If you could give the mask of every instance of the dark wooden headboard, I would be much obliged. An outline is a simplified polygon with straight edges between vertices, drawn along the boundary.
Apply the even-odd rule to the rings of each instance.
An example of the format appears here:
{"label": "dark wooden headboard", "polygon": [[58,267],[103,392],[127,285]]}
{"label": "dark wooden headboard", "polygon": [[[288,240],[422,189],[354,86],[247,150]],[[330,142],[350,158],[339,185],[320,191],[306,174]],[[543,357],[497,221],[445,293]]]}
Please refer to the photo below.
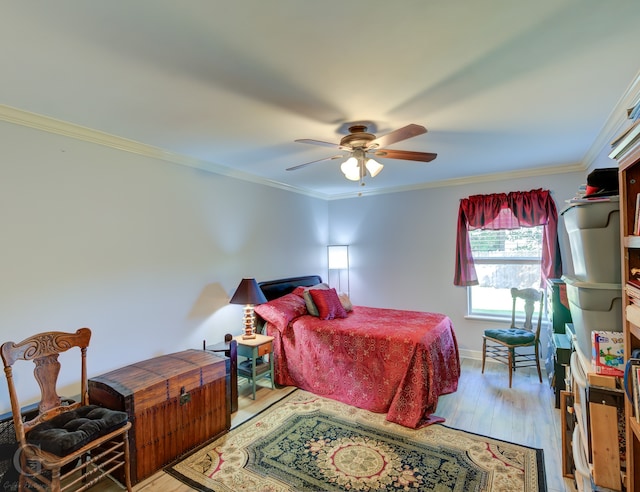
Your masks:
{"label": "dark wooden headboard", "polygon": [[261,282],[257,283],[268,301],[278,298],[291,292],[298,286],[309,287],[321,283],[323,279],[318,275],[310,275],[308,276],[294,277]]}

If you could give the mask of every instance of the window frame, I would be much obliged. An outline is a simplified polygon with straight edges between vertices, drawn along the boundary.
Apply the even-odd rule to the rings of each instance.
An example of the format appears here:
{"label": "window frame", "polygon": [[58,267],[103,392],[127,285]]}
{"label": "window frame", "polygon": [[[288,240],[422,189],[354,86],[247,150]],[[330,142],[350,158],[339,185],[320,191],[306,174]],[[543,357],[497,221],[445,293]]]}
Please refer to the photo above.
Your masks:
{"label": "window frame", "polygon": [[[536,265],[542,273],[542,254],[538,257],[530,256],[508,257],[484,256],[480,256],[481,252],[474,253],[474,263],[477,265]],[[503,313],[497,312],[489,313],[485,312],[475,311],[473,307],[473,288],[480,285],[469,285],[466,287],[467,293],[467,318],[478,319],[486,319],[510,322],[512,306],[511,304],[507,304]],[[542,226],[532,226],[540,228],[540,245],[541,251],[543,244],[543,233]],[[524,319],[524,312],[516,311],[516,320]],[[524,226],[519,229],[530,229],[531,227]],[[478,229],[489,232],[493,229],[483,229]]]}

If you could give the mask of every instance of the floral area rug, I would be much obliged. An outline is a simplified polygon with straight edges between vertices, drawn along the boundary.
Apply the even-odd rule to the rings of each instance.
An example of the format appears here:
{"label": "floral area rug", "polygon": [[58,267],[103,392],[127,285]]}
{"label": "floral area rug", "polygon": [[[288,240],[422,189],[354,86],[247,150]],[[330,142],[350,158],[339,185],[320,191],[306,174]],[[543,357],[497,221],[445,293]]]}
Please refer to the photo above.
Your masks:
{"label": "floral area rug", "polygon": [[297,390],[219,439],[201,448],[179,462],[166,468],[166,472],[199,491],[378,491],[389,490],[452,491],[467,492],[478,491],[541,492],[546,490],[542,450],[523,446],[457,430],[438,424],[418,429],[411,429],[386,421],[384,414],[377,414]]}

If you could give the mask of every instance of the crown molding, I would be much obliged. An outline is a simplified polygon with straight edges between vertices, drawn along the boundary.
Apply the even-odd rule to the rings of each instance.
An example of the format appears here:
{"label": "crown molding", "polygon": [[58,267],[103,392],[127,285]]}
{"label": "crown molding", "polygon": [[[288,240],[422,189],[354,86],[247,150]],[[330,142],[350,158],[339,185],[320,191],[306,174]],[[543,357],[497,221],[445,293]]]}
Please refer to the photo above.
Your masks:
{"label": "crown molding", "polygon": [[177,157],[164,150],[88,128],[4,105],[0,105],[0,120],[19,125],[79,140],[114,148],[121,150],[164,160],[171,160]]}
{"label": "crown molding", "polygon": [[418,184],[416,185],[387,188],[383,190],[361,191],[330,196],[327,200],[335,200],[365,196],[369,196],[434,188],[460,186],[480,183],[483,182],[492,182],[504,180],[511,180],[530,177],[545,176],[575,172],[582,172],[586,169],[582,163],[575,163],[577,164],[539,168],[527,170],[497,173],[482,175],[477,175]]}
{"label": "crown molding", "polygon": [[[610,143],[630,125],[630,121],[627,116],[627,110],[640,102],[640,70],[636,75],[634,79],[620,98],[610,114],[595,140],[586,154],[583,160],[586,169],[590,169],[594,165],[604,149],[610,149]],[[618,164],[612,163],[612,167]]]}
{"label": "crown molding", "polygon": [[221,165],[196,159],[159,148],[96,130],[4,105],[0,105],[0,120],[10,123],[95,144],[104,146],[148,157],[207,171],[233,178],[268,186],[325,200],[329,199],[328,195],[318,193],[311,190],[305,190],[272,180],[262,178]]}
{"label": "crown molding", "polygon": [[640,72],[618,102],[596,140],[581,163],[513,172],[499,173],[450,179],[421,184],[389,188],[382,190],[360,190],[356,192],[342,193],[330,195],[292,186],[276,181],[263,178],[214,163],[203,161],[138,142],[56,119],[0,104],[0,120],[11,123],[144,156],[190,167],[258,184],[272,187],[324,200],[336,200],[433,188],[468,185],[476,183],[584,171],[589,168],[595,158],[621,130],[628,121],[626,111],[640,96]]}

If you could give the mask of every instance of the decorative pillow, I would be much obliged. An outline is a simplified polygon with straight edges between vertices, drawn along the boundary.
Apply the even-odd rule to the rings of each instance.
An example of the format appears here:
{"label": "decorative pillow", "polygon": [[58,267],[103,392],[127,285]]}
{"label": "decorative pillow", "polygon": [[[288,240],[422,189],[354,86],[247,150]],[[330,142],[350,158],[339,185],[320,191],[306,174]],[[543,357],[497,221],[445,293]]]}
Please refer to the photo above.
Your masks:
{"label": "decorative pillow", "polygon": [[303,294],[306,289],[304,286],[298,286],[291,292],[294,294],[300,296],[298,297],[303,297]]}
{"label": "decorative pillow", "polygon": [[290,293],[266,303],[255,306],[253,310],[266,321],[275,325],[278,329],[282,330],[294,319],[302,315],[307,314],[307,308],[304,299],[294,293]]}
{"label": "decorative pillow", "polygon": [[319,316],[318,310],[309,292],[311,290],[316,289],[325,290],[329,289],[329,285],[325,283],[321,283],[304,289],[303,295],[306,305],[308,313],[314,316]]}
{"label": "decorative pillow", "polygon": [[309,291],[314,303],[317,307],[319,314],[319,318],[325,320],[337,318],[345,318],[348,316],[340,301],[335,289],[331,288],[332,289],[312,289]]}
{"label": "decorative pillow", "polygon": [[353,306],[351,301],[346,293],[340,293],[338,296],[342,305],[344,309],[348,312],[353,310]]}

